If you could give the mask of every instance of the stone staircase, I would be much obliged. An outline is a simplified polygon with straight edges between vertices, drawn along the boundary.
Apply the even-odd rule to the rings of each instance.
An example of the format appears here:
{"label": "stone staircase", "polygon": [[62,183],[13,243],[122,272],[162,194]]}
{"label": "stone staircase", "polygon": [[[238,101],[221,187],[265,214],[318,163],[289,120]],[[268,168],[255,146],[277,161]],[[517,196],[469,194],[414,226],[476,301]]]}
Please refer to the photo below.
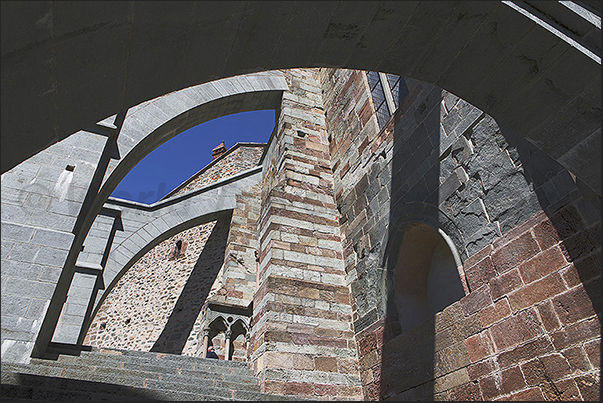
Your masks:
{"label": "stone staircase", "polygon": [[192,400],[200,401],[211,400],[245,400],[249,401],[284,400],[301,400],[293,396],[278,396],[261,393],[257,381],[245,363],[159,353],[108,349],[89,348],[76,354],[51,354],[52,358],[32,358],[29,364],[1,363],[1,380],[0,399],[5,400]]}

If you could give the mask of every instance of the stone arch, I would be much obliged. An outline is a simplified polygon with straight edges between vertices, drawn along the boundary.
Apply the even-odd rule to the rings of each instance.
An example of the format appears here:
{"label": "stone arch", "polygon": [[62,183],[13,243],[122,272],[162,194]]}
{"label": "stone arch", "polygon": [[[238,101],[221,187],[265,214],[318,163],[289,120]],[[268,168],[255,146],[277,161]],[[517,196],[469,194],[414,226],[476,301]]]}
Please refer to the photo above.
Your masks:
{"label": "stone arch", "polygon": [[[106,276],[107,286],[99,296],[94,304],[94,309],[89,321],[94,318],[99,308],[127,271],[143,256],[157,245],[175,235],[193,227],[213,221],[218,221],[231,214],[231,210],[226,210],[197,217],[188,221],[182,222],[166,231],[143,247],[138,250],[134,253],[129,253],[130,257],[126,264],[121,265],[114,260],[114,264],[109,268],[115,268],[113,276]],[[114,254],[121,254],[125,255],[129,251],[126,246],[120,245],[114,250]],[[90,323],[83,327],[83,333],[85,334]]]}
{"label": "stone arch", "polygon": [[426,224],[418,222],[411,222],[406,225],[396,261],[394,286],[395,304],[402,332],[409,330],[431,318],[448,306],[466,296],[457,262],[451,249],[438,230]]}
{"label": "stone arch", "polygon": [[[225,345],[222,344],[226,338],[222,339],[222,335],[225,335],[229,327],[226,321],[222,316],[218,316],[211,321],[206,327],[207,331],[208,343],[207,347],[212,346],[216,349],[216,354],[220,353],[224,356]],[[214,342],[215,339],[218,343]],[[220,344],[218,347],[216,344]],[[202,352],[206,354],[206,351]]]}
{"label": "stone arch", "polygon": [[[67,294],[91,295],[91,302],[81,302],[89,305],[90,313],[80,312],[82,326],[77,341],[82,342],[100,306],[124,274],[141,258],[149,251],[161,242],[182,231],[209,221],[220,220],[226,221],[236,207],[236,197],[243,191],[259,182],[261,174],[261,167],[256,167],[194,191],[149,205],[112,198],[104,204],[104,210],[119,211],[122,230],[115,235],[104,268],[99,274],[100,284],[105,285],[102,289],[95,284],[93,290],[90,284],[72,283]],[[55,334],[63,334],[63,342],[73,338],[64,332],[73,333],[72,327],[65,324],[59,319]],[[104,238],[103,231],[93,227],[89,235],[93,238]]]}
{"label": "stone arch", "polygon": [[232,326],[236,326],[240,327],[240,333],[243,334],[248,334],[250,330],[248,323],[239,318],[240,319],[236,319],[233,323]]}
{"label": "stone arch", "polygon": [[395,262],[397,258],[397,251],[401,244],[404,232],[409,224],[413,222],[425,224],[437,229],[450,248],[458,265],[462,265],[462,262],[468,257],[462,232],[453,221],[442,211],[432,204],[421,202],[412,202],[408,203],[399,203],[393,207],[390,213],[390,222],[389,235],[383,253],[382,259],[384,268],[391,269],[395,266]]}
{"label": "stone arch", "polygon": [[231,357],[228,357],[232,360],[238,359],[239,360],[247,360],[247,353],[248,345],[249,341],[250,329],[247,323],[240,318],[237,318],[231,325],[231,332],[232,330],[231,339],[231,345],[230,351]]}
{"label": "stone arch", "polygon": [[219,341],[216,351],[221,353],[225,360],[229,360],[246,361],[250,339],[251,325],[252,304],[246,307],[243,307],[213,300],[208,300],[204,306],[203,311],[204,334],[203,349],[198,355],[205,357],[208,345],[213,345],[215,340]]}
{"label": "stone arch", "polygon": [[277,109],[280,103],[281,92],[289,88],[281,72],[275,71],[229,78],[196,86],[162,96],[142,103],[128,110],[124,116],[113,115],[99,124],[116,127],[114,138],[110,138],[107,148],[113,148],[113,158],[107,160],[104,172],[98,169],[92,185],[97,182],[98,189],[91,199],[84,202],[76,224],[76,236],[75,245],[87,233],[94,218],[112,192],[129,171],[149,153],[162,144],[185,130],[212,119],[234,113],[264,109]]}
{"label": "stone arch", "polygon": [[[390,236],[386,253],[386,308],[383,332],[387,335],[381,351],[381,373],[379,393],[382,399],[388,399],[401,385],[400,375],[402,363],[416,363],[417,375],[424,378],[432,378],[434,371],[432,363],[435,359],[434,336],[436,327],[450,325],[450,313],[461,306],[460,300],[468,294],[460,258],[453,239],[459,235],[447,233],[435,218],[427,216],[411,216],[396,223],[394,232]],[[445,361],[452,358],[444,354],[440,359]],[[424,365],[422,359],[426,360]]]}
{"label": "stone arch", "polygon": [[[143,103],[120,115],[114,115],[100,122],[90,130],[107,134],[107,141],[103,154],[94,174],[90,179],[90,186],[87,194],[80,206],[73,231],[75,235],[65,265],[51,299],[48,312],[41,327],[35,351],[43,351],[57,329],[59,315],[74,274],[74,270],[81,247],[93,223],[108,197],[117,185],[134,166],[156,147],[183,131],[205,121],[233,113],[259,109],[278,109],[282,92],[289,87],[280,72],[276,71],[236,77],[204,84],[166,95]],[[82,340],[83,333],[77,339]]]}
{"label": "stone arch", "polygon": [[[110,194],[127,173],[151,151],[178,134],[192,127],[213,119],[235,113],[265,109],[278,109],[282,92],[288,89],[285,79],[278,70],[238,76],[214,81],[167,94],[140,104],[128,110],[115,140],[120,159],[111,159],[104,175],[100,195]],[[118,116],[113,115],[100,123],[114,125]]]}
{"label": "stone arch", "polygon": [[[34,22],[47,20],[48,6],[40,3],[26,9],[8,6],[3,9],[3,23],[7,32],[36,32],[30,36],[9,35],[2,39],[5,51],[3,74],[24,78],[20,80],[5,80],[2,115],[3,148],[12,150],[1,159],[3,172],[50,144],[112,113],[171,92],[217,79],[255,71],[281,68],[327,66],[386,72],[433,83],[461,97],[535,143],[600,193],[600,46],[593,38],[600,34],[600,6],[595,1],[569,7],[555,3],[556,20],[526,4],[513,2],[480,2],[320,3],[320,14],[313,3],[240,2],[217,5],[132,3],[105,5],[88,4],[50,5],[51,12],[62,25],[39,28]],[[52,100],[35,102],[40,117],[24,122],[20,117],[46,88],[25,87],[20,83],[39,82],[27,78],[48,75],[61,91],[52,95]],[[68,36],[71,52],[59,48],[61,63],[55,63],[55,70],[42,69],[47,53],[56,43],[58,30]],[[192,21],[157,33],[155,27],[169,14],[174,21]],[[145,74],[131,74],[143,65]],[[77,19],[64,19],[62,15],[79,15]],[[69,73],[78,68],[78,80]],[[99,46],[86,46],[93,39]],[[99,61],[82,65],[81,60]]]}
{"label": "stone arch", "polygon": [[[421,314],[407,322],[402,322],[399,331],[403,331],[428,319],[468,293],[462,262],[467,258],[462,233],[451,220],[439,208],[427,203],[415,202],[413,203],[401,203],[393,209],[387,244],[383,251],[382,266],[386,271],[387,289],[386,295],[389,320],[398,320],[400,314],[400,301],[406,299],[417,304],[417,311]],[[438,292],[441,292],[443,279],[454,285],[450,293],[444,292],[445,298],[438,298]],[[416,249],[412,254],[406,252]],[[416,298],[412,296],[413,292],[417,294]]]}

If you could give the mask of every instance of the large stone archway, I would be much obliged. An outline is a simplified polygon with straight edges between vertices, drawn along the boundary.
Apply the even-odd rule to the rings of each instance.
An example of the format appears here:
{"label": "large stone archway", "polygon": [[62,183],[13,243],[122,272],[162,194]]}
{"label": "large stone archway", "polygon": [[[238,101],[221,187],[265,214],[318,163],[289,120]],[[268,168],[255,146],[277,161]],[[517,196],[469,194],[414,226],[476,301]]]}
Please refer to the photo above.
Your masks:
{"label": "large stone archway", "polygon": [[[597,2],[537,4],[514,2],[278,2],[241,2],[223,3],[122,2],[118,3],[11,2],[2,4],[2,126],[3,172],[57,141],[101,119],[167,93],[220,78],[277,68],[331,66],[395,73],[433,83],[465,99],[536,144],[600,194],[600,39],[600,6]],[[26,120],[22,118],[24,111],[32,111]]]}
{"label": "large stone archway", "polygon": [[[122,178],[145,156],[164,142],[190,127],[224,115],[253,110],[278,108],[282,92],[288,88],[282,74],[277,71],[239,76],[200,85],[147,101],[123,113],[111,116],[55,144],[2,175],[2,188],[3,264],[11,269],[3,273],[3,319],[3,360],[28,362],[31,354],[38,355],[44,352],[54,333],[88,232],[103,208],[105,202]],[[28,306],[31,302],[40,307],[35,314],[13,309],[14,304]],[[112,245],[113,237],[100,238],[100,250]],[[228,201],[215,198],[214,210],[221,210]],[[31,197],[38,202],[22,207],[19,202]],[[32,271],[43,271],[43,276],[30,276]],[[141,243],[137,244],[141,250],[148,242]],[[28,323],[26,331],[21,322]],[[84,269],[98,270],[98,266]],[[109,217],[110,224],[114,222],[114,217]]]}
{"label": "large stone archway", "polygon": [[[64,3],[33,3],[18,10],[3,4],[3,17],[34,21],[38,41],[27,44],[27,37],[3,41],[3,95],[23,93],[11,103],[3,102],[2,116],[11,118],[30,98],[42,117],[22,122],[21,142],[30,140],[30,151],[62,139],[2,174],[3,208],[6,187],[19,190],[6,193],[9,209],[3,209],[3,307],[3,358],[28,360],[34,341],[42,350],[49,339],[85,236],[113,186],[145,152],[200,118],[183,113],[157,123],[140,113],[142,134],[153,133],[156,144],[128,134],[127,120],[140,112],[133,104],[148,106],[153,93],[165,98],[189,90],[191,83],[209,84],[211,79],[280,67],[303,67],[283,72],[290,89],[283,94],[276,131],[264,157],[257,234],[257,284],[251,340],[260,346],[250,358],[263,390],[278,394],[323,393],[337,386],[339,396],[387,397],[388,383],[418,372],[402,354],[393,380],[382,377],[381,362],[367,359],[380,353],[388,312],[383,290],[382,248],[402,216],[431,214],[456,247],[464,266],[469,294],[443,311],[446,327],[427,332],[435,339],[441,329],[455,336],[435,343],[424,337],[430,379],[447,382],[451,373],[470,390],[436,389],[417,378],[396,397],[426,396],[451,399],[478,391],[485,398],[526,392],[522,389],[483,392],[499,369],[469,377],[470,368],[532,343],[588,332],[580,341],[586,354],[600,344],[600,241],[600,197],[591,193],[589,187],[600,193],[600,25],[599,8],[564,1],[539,10],[520,2],[311,3],[310,7],[295,3],[242,2],[211,6],[194,3],[171,8],[165,3],[129,3],[117,6],[119,17],[95,3],[71,8]],[[382,131],[375,120],[365,72],[306,68],[302,66],[340,66],[403,74],[411,84],[409,100]],[[20,91],[16,82],[38,67],[36,78],[45,77],[47,65],[36,64],[34,54],[49,51],[51,92]],[[295,333],[314,334],[311,360],[287,343],[270,343],[283,327]],[[547,323],[527,331],[506,331],[555,309],[562,323],[549,328]],[[110,44],[114,50],[105,57],[114,63],[108,69],[84,68]],[[221,99],[234,113],[248,90],[235,86],[236,95]],[[50,155],[54,169],[37,174],[31,165]],[[46,197],[28,198],[40,184],[58,184]],[[508,309],[496,319],[483,321],[480,315],[501,306]],[[301,300],[315,308],[296,316],[279,315],[288,308],[297,314]],[[52,288],[17,276],[37,275],[39,269]],[[88,103],[90,94],[104,115],[94,118]],[[59,18],[72,12],[84,15],[75,25]],[[560,311],[577,295],[583,301],[571,312]],[[550,293],[531,299],[546,281],[554,286]],[[18,150],[10,135],[3,135],[3,149]],[[99,45],[91,55],[77,46],[92,41]],[[526,363],[532,356],[507,362],[506,370]],[[82,73],[64,82],[66,65]],[[570,346],[560,339],[553,347],[563,354]],[[328,385],[321,381],[336,367],[338,372]],[[589,363],[584,376],[597,376],[594,364]],[[490,342],[498,351],[480,351],[478,347]],[[8,156],[17,162],[27,157],[14,152]],[[3,119],[3,134],[15,126]],[[459,352],[457,363],[442,358]],[[112,116],[91,128],[87,125],[105,116]],[[352,370],[356,360],[363,366],[359,374]],[[406,340],[395,337],[392,351]],[[79,60],[65,63],[73,52]],[[53,135],[27,135],[35,130]],[[62,111],[71,111],[71,122]]]}

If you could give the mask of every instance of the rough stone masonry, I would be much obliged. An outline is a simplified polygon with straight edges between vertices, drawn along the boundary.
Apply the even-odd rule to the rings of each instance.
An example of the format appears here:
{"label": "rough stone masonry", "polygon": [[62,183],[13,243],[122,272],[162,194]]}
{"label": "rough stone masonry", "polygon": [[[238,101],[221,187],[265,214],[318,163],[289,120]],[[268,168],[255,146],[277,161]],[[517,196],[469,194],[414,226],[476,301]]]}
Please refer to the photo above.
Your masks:
{"label": "rough stone masonry", "polygon": [[[600,198],[578,183],[574,175],[542,151],[466,101],[434,85],[404,77],[398,80],[398,97],[390,117],[377,118],[383,103],[375,92],[378,87],[364,71],[325,68],[284,70],[275,74],[287,83],[278,106],[275,130],[267,146],[238,144],[152,207],[108,199],[103,207],[119,213],[121,228],[99,215],[87,238],[111,241],[106,259],[122,269],[100,299],[91,294],[81,272],[72,282],[56,336],[74,339],[73,333],[84,332],[83,344],[144,350],[162,349],[185,355],[200,355],[207,303],[252,308],[248,336],[234,339],[230,359],[248,362],[265,393],[329,400],[598,400],[600,377]],[[30,162],[3,176],[3,260],[3,291],[7,281],[33,281],[61,269],[41,253],[52,245],[41,244],[30,266],[40,270],[24,275],[13,262],[28,258],[24,249],[45,233],[10,224],[30,211],[32,191],[20,198],[16,192],[4,193],[5,187],[18,188],[27,182]],[[36,305],[3,297],[3,307],[33,320]],[[178,260],[165,259],[177,239],[187,239],[188,248]],[[226,329],[220,329],[212,341],[225,359]],[[198,207],[212,197],[230,200],[211,212]],[[95,308],[87,323],[81,314],[68,318],[73,306],[85,313],[91,303]],[[102,262],[104,248],[81,257]],[[69,138],[75,150],[88,144],[79,137]],[[384,90],[395,78],[382,76]],[[194,271],[206,262],[203,276]],[[450,290],[459,283],[457,295]]]}

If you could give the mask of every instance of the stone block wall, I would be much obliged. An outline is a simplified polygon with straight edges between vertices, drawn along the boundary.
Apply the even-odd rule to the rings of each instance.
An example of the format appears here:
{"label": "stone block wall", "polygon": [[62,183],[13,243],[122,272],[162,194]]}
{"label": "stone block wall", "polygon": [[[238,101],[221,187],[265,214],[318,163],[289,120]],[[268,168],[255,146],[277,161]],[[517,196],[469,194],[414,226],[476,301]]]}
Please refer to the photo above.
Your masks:
{"label": "stone block wall", "polygon": [[101,154],[107,141],[106,136],[80,131],[32,156],[1,176],[2,268],[1,310],[2,314],[2,360],[12,362],[29,362],[36,338],[44,320],[74,239],[73,231],[90,183],[101,160]]}
{"label": "stone block wall", "polygon": [[[149,251],[126,272],[101,304],[85,337],[84,344],[97,347],[118,348],[130,350],[149,351],[154,348],[174,350],[169,342],[169,338],[187,341],[180,355],[196,355],[202,329],[202,324],[199,317],[199,309],[194,313],[195,304],[178,304],[180,309],[184,309],[176,319],[174,310],[180,297],[197,298],[208,291],[214,281],[214,277],[202,276],[190,277],[210,235],[216,226],[216,220],[183,231],[162,242]],[[184,254],[174,260],[168,260],[170,251],[178,238],[186,241],[188,245]],[[162,341],[163,345],[157,343],[169,320],[177,321],[169,325],[175,333]],[[179,334],[178,329],[189,329],[194,322],[192,331],[185,335]],[[182,294],[186,286],[187,296]],[[197,280],[194,285],[191,280]]]}
{"label": "stone block wall", "polygon": [[236,196],[237,207],[233,212],[224,264],[212,289],[208,298],[208,302],[222,303],[239,306],[244,308],[248,306],[253,300],[256,289],[257,264],[259,247],[257,237],[257,223],[260,212],[260,187],[256,185]]}
{"label": "stone block wall", "polygon": [[251,345],[253,367],[264,392],[280,395],[298,395],[320,400],[339,399],[360,399],[362,393],[357,368],[356,346],[352,329],[349,289],[345,282],[339,227],[339,217],[333,197],[333,182],[321,90],[316,69],[297,69],[284,71],[290,90],[284,92],[274,137],[265,156],[261,198],[262,208],[258,226],[259,249],[258,288],[254,299],[253,326]]}
{"label": "stone block wall", "polygon": [[[322,69],[321,73],[337,206],[341,214],[341,230],[347,279],[352,291],[354,327],[358,347],[360,371],[366,399],[438,399],[451,400],[532,399],[540,396],[589,399],[598,388],[600,337],[600,270],[600,198],[594,196],[559,164],[470,104],[434,86],[406,78],[409,92],[394,117],[380,131],[364,73],[358,71]],[[466,295],[414,329],[402,333],[393,301],[395,278],[390,257],[403,236],[405,223],[422,222],[440,230],[452,244]],[[551,239],[547,245],[535,242],[537,223],[549,229]],[[562,374],[550,375],[543,370],[545,361],[567,368]],[[560,319],[558,325],[552,325],[554,314]],[[527,373],[539,370],[539,379]],[[564,337],[571,340],[566,344],[556,341]],[[571,282],[563,278],[573,275]]]}

